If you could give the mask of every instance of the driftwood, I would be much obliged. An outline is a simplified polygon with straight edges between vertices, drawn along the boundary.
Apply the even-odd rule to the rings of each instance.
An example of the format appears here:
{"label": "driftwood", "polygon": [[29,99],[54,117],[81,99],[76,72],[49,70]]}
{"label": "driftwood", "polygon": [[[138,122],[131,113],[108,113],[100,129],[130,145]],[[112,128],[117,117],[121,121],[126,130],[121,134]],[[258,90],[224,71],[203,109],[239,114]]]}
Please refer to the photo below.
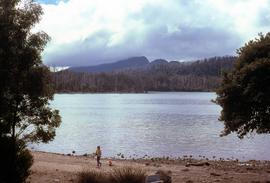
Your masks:
{"label": "driftwood", "polygon": [[207,162],[199,162],[197,163],[188,163],[185,165],[186,167],[193,166],[208,166],[211,164]]}

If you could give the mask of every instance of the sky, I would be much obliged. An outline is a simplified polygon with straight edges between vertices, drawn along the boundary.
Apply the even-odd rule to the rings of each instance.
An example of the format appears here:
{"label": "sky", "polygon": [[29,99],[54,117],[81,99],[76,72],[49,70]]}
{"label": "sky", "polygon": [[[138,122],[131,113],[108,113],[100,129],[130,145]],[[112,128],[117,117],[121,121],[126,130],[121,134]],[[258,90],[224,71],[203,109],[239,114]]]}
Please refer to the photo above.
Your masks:
{"label": "sky", "polygon": [[44,13],[40,22],[33,31],[44,31],[50,35],[51,39],[43,53],[43,62],[48,65],[53,66],[80,66],[95,65],[112,62],[135,56],[146,56],[150,61],[161,58],[169,60],[187,61],[217,56],[236,55],[236,50],[244,45],[249,40],[253,39],[261,32],[265,34],[270,30],[270,0],[38,0],[42,5]]}

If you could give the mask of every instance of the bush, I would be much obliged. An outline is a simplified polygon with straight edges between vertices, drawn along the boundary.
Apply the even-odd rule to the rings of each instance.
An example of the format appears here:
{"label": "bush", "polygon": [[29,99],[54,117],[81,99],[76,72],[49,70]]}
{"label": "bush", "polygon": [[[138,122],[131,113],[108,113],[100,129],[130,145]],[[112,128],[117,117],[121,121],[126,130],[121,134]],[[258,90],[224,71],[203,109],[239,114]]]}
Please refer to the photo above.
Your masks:
{"label": "bush", "polygon": [[30,167],[32,166],[33,162],[33,158],[29,151],[27,150],[24,142],[20,141],[19,140],[15,141],[10,137],[0,137],[0,148],[1,146],[0,155],[0,182],[11,183],[20,183],[25,182],[25,181],[30,174]]}
{"label": "bush", "polygon": [[78,183],[144,183],[146,175],[144,171],[140,169],[128,167],[123,167],[125,168],[114,169],[112,173],[107,173],[95,171],[96,170],[90,171],[84,171],[78,174]]}
{"label": "bush", "polygon": [[111,182],[116,183],[143,183],[145,182],[146,172],[141,169],[128,167],[123,167],[125,168],[114,169],[114,170],[111,176]]}
{"label": "bush", "polygon": [[98,172],[94,170],[90,171],[84,171],[79,173],[78,176],[78,183],[109,183],[109,176],[104,173]]}

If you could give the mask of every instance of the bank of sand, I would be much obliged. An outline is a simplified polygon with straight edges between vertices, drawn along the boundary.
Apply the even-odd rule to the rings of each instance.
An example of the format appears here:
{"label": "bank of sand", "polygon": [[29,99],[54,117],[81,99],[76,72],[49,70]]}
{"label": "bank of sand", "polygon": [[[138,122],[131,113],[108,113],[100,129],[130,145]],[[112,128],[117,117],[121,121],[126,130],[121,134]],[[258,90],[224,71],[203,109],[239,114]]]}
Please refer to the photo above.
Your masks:
{"label": "bank of sand", "polygon": [[[113,164],[113,167],[108,166],[106,158],[102,160],[102,167],[99,169],[96,168],[96,161],[93,157],[87,156],[74,156],[51,153],[39,152],[32,152],[34,159],[34,163],[31,169],[32,173],[28,180],[32,183],[76,182],[77,174],[81,171],[91,169],[101,171],[112,171],[112,169],[127,166],[139,168],[146,170],[149,175],[154,173],[159,170],[171,171],[172,183],[193,182],[225,182],[229,183],[236,182],[257,182],[263,183],[270,182],[270,162],[260,161],[236,162],[238,161],[209,161],[202,166],[193,166],[203,162],[203,163],[207,160],[193,160],[189,159],[183,160],[167,160],[163,159],[155,160],[112,160]],[[192,165],[188,164],[190,163],[195,163]],[[187,167],[186,165],[191,165]]]}

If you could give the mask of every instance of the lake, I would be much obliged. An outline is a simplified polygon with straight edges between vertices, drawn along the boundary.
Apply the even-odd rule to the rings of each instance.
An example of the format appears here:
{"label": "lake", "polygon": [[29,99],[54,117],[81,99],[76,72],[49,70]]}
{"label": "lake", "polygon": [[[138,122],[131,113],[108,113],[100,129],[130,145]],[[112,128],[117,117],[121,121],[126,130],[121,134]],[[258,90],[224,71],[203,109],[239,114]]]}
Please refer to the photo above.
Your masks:
{"label": "lake", "polygon": [[35,150],[62,153],[70,153],[75,150],[76,154],[93,153],[97,145],[101,146],[103,151],[103,155],[107,157],[117,157],[116,154],[120,153],[124,154],[127,158],[137,158],[146,155],[153,157],[160,157],[165,156],[176,157],[180,157],[184,155],[193,155],[194,157],[205,156],[211,158],[215,156],[219,158],[237,158],[241,160],[257,159],[258,160],[270,160],[270,135],[253,135],[241,140],[237,138],[235,134],[224,137],[218,137],[223,128],[223,123],[218,121],[221,108],[210,100],[216,98],[215,93],[205,92],[153,92],[145,94],[56,94],[55,99],[51,104],[53,108],[59,109],[62,117],[62,124],[57,130],[55,140],[48,144],[30,145]]}

